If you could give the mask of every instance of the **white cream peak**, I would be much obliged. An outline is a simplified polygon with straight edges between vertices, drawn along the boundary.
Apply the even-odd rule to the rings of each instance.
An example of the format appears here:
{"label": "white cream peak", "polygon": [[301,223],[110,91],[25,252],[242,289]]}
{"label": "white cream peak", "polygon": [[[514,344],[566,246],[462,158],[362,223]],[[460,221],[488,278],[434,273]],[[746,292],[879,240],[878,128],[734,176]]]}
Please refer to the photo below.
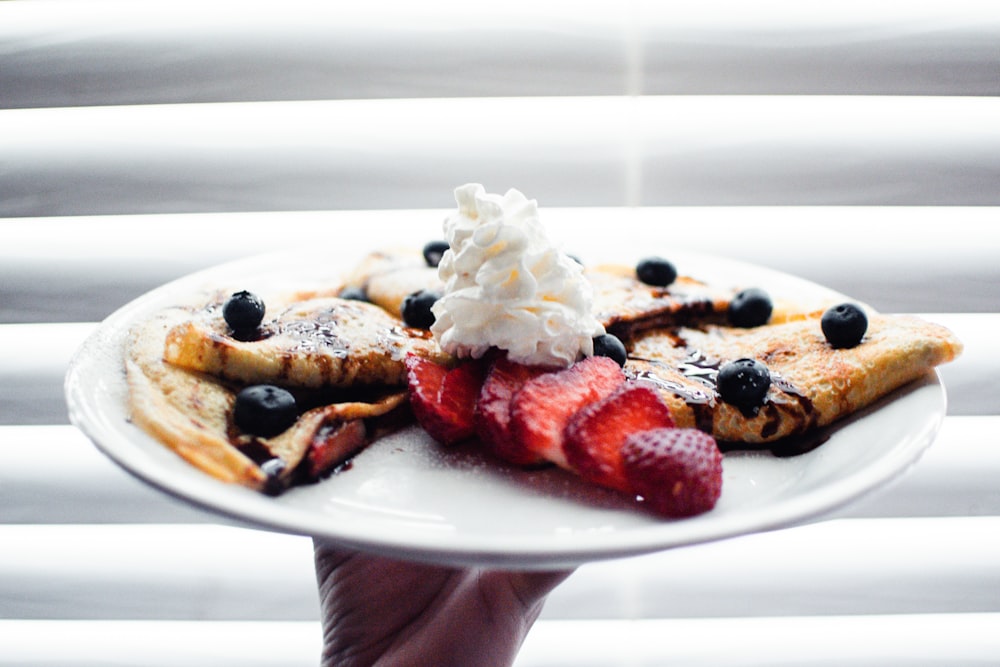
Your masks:
{"label": "white cream peak", "polygon": [[466,184],[454,191],[459,210],[444,221],[444,233],[449,245],[439,265],[439,275],[445,285],[444,296],[432,307],[436,320],[431,330],[444,350],[456,356],[478,358],[491,348],[505,349],[511,359],[520,363],[568,367],[582,356],[593,355],[593,338],[605,330],[592,314],[593,289],[578,263],[555,246],[548,238],[540,222],[537,203],[513,188],[503,195],[489,194],[481,184]]}

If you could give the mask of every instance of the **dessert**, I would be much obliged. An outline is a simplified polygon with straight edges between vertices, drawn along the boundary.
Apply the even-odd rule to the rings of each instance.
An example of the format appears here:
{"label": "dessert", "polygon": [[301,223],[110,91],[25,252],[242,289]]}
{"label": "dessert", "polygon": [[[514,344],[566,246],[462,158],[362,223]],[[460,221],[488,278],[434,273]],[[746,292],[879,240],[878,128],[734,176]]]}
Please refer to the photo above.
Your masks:
{"label": "dessert", "polygon": [[501,197],[472,184],[456,189],[457,211],[443,223],[444,238],[422,247],[370,252],[338,282],[319,289],[257,294],[240,285],[211,290],[139,324],[129,335],[125,360],[132,420],[200,469],[220,479],[272,493],[328,475],[382,435],[416,421],[441,447],[476,439],[491,456],[518,467],[560,466],[585,482],[612,489],[665,517],[685,517],[712,509],[722,490],[722,449],[770,445],[836,423],[959,354],[962,346],[946,329],[917,319],[883,315],[861,304],[803,304],[775,299],[759,288],[710,284],[679,273],[667,258],[648,257],[636,265],[582,266],[545,236],[535,203],[513,189]]}
{"label": "dessert", "polygon": [[[822,315],[746,329],[712,325],[649,332],[633,342],[626,368],[631,377],[656,385],[678,425],[699,427],[722,441],[761,444],[804,433],[832,423],[867,406],[896,389],[922,376],[928,369],[950,361],[960,353],[961,345],[946,328],[912,317],[872,314],[863,339],[853,346],[840,348],[830,343],[821,329]],[[744,395],[727,395],[724,380],[727,368],[743,359],[753,360],[769,379],[761,392],[755,394],[749,387]]]}

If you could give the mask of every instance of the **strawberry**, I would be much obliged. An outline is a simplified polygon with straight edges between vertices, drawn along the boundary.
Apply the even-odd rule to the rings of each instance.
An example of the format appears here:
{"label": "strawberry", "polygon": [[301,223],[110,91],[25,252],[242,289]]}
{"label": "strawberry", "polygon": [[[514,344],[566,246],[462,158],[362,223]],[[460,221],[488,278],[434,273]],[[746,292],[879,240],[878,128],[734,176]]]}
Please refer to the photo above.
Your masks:
{"label": "strawberry", "polygon": [[668,407],[653,388],[629,382],[602,400],[584,407],[570,419],[566,426],[565,437],[565,452],[568,466],[586,480],[607,487],[631,493],[632,489],[623,469],[622,448],[627,438],[633,434],[655,428],[668,428],[674,425]]}
{"label": "strawberry", "polygon": [[678,518],[691,516],[705,512],[714,507],[721,493],[722,481],[722,456],[714,437],[694,428],[672,429],[652,429],[631,435],[624,444],[621,455],[625,476],[634,492],[642,497],[653,510],[664,516]]}
{"label": "strawberry", "polygon": [[465,361],[450,369],[440,364],[415,355],[408,355],[405,361],[410,404],[417,422],[437,441],[447,446],[475,436],[474,415],[475,405],[484,376],[483,364],[476,360]]}
{"label": "strawberry", "polygon": [[475,426],[477,435],[494,453],[497,457],[514,465],[529,466],[545,463],[544,459],[521,446],[512,438],[510,430],[511,405],[514,395],[530,380],[552,370],[546,367],[525,365],[510,361],[505,355],[497,358],[491,366],[482,385],[475,409]]}
{"label": "strawberry", "polygon": [[310,442],[302,468],[305,478],[310,481],[318,480],[365,446],[367,434],[365,424],[361,419],[342,422],[325,422],[316,432]]}
{"label": "strawberry", "polygon": [[581,407],[599,400],[611,393],[625,381],[625,376],[620,366],[609,357],[586,357],[566,369],[543,374],[526,382],[514,396],[512,402],[509,428],[512,441],[525,450],[542,459],[564,466],[566,462],[563,450],[563,433],[566,423]]}

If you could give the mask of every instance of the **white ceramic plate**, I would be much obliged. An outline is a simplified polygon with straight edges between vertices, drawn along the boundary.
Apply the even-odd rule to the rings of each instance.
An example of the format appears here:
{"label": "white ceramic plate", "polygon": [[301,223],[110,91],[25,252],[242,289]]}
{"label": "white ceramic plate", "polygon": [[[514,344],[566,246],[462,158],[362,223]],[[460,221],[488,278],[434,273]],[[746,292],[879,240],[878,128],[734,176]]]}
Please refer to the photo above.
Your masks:
{"label": "white ceramic plate", "polygon": [[[713,511],[687,520],[665,520],[643,512],[615,494],[587,486],[561,470],[521,471],[491,461],[469,445],[446,451],[415,427],[378,442],[356,457],[351,468],[315,485],[293,489],[276,498],[217,481],[194,468],[127,421],[122,345],[129,326],[201,287],[239,285],[252,290],[281,281],[328,281],[341,267],[308,270],[303,267],[329,266],[329,260],[309,262],[300,255],[260,257],[229,264],[170,283],[128,304],[104,321],[76,354],[67,377],[66,392],[72,420],[115,462],[152,486],[207,509],[268,529],[327,538],[349,547],[391,556],[452,564],[534,568],[571,566],[592,560],[632,555],[776,528],[813,519],[880,486],[912,465],[933,441],[945,412],[945,392],[933,372],[831,431],[829,440],[811,452],[782,459],[765,452],[732,452],[725,457],[723,495]],[[766,287],[774,296],[821,301],[843,297],[806,281],[751,265],[690,254],[672,256],[681,272],[723,285]]]}

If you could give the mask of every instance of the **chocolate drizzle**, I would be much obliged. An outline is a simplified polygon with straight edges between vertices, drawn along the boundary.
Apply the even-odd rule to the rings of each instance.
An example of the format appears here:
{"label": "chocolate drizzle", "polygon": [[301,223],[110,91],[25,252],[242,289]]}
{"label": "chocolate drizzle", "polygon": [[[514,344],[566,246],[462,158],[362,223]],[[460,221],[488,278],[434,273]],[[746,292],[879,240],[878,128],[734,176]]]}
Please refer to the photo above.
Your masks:
{"label": "chocolate drizzle", "polygon": [[[764,414],[760,435],[765,441],[777,434],[784,420],[796,420],[794,434],[769,443],[756,446],[745,443],[720,443],[720,448],[730,450],[747,448],[769,450],[776,456],[787,457],[810,451],[829,439],[829,435],[814,431],[819,416],[810,398],[780,374],[770,371],[772,388],[759,408],[753,415],[744,414],[749,420]],[[630,359],[649,365],[648,369],[634,370],[628,375],[635,380],[646,381],[681,398],[693,411],[697,428],[712,433],[714,410],[720,399],[717,387],[718,370],[726,361],[708,355],[696,348],[687,348],[685,357],[675,365],[656,359],[634,357]],[[676,373],[693,382],[685,383],[669,378]],[[656,372],[658,367],[664,369],[663,375]]]}
{"label": "chocolate drizzle", "polygon": [[274,455],[266,445],[257,439],[253,439],[248,442],[237,444],[238,449],[246,456],[259,466],[266,478],[263,491],[269,495],[278,495],[286,489],[287,483],[284,473],[287,466],[284,460]]}

